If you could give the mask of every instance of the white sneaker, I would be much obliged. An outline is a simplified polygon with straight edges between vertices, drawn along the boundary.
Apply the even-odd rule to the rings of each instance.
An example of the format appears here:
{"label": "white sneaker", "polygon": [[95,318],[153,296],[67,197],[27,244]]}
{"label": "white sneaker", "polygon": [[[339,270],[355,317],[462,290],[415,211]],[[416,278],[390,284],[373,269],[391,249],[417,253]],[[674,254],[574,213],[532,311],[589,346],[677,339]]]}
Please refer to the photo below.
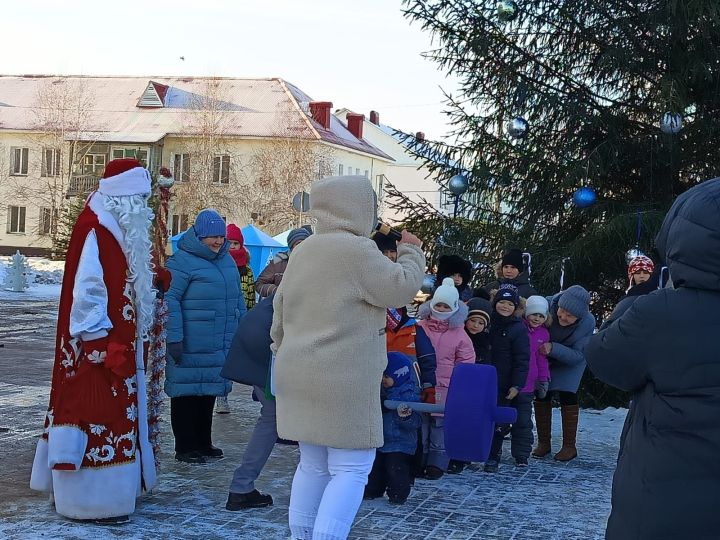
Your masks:
{"label": "white sneaker", "polygon": [[230,410],[228,402],[228,398],[226,397],[218,397],[216,400],[216,407],[215,412],[218,414],[229,414]]}

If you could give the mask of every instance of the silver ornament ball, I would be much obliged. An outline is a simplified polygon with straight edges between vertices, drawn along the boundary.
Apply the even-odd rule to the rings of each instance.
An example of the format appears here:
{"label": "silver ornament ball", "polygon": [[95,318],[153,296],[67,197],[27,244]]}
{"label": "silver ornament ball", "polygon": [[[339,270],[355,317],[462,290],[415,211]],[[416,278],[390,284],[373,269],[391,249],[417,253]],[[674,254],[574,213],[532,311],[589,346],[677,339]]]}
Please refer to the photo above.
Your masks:
{"label": "silver ornament ball", "polygon": [[672,112],[667,112],[662,116],[660,124],[660,128],[663,133],[670,134],[675,134],[679,133],[682,129],[683,125],[683,119],[681,114]]}
{"label": "silver ornament ball", "polygon": [[517,17],[518,11],[518,7],[515,1],[504,0],[498,2],[496,7],[498,19],[502,22],[509,22],[513,20]]}
{"label": "silver ornament ball", "polygon": [[625,256],[626,262],[629,265],[632,260],[638,257],[642,256],[646,256],[644,252],[643,252],[637,247],[636,247],[627,251]]}
{"label": "silver ornament ball", "polygon": [[507,125],[507,131],[510,136],[517,139],[523,138],[527,135],[529,128],[529,124],[524,118],[520,117],[516,117],[509,121]]}
{"label": "silver ornament ball", "polygon": [[460,196],[467,192],[469,188],[469,183],[467,178],[463,174],[459,174],[452,177],[449,182],[448,187],[450,191],[453,195]]}

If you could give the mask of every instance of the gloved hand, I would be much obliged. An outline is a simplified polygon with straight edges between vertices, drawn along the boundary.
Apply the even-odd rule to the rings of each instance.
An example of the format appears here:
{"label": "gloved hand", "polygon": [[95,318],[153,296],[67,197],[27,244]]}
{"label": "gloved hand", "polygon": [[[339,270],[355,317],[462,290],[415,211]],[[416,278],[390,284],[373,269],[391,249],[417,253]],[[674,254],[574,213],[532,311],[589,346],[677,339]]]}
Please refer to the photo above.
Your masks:
{"label": "gloved hand", "polygon": [[406,404],[402,404],[398,406],[397,411],[399,417],[402,418],[406,418],[412,415],[413,410]]}
{"label": "gloved hand", "polygon": [[434,404],[436,403],[436,391],[435,387],[427,387],[422,389],[421,396],[421,400],[423,403]]}
{"label": "gloved hand", "polygon": [[167,355],[171,357],[176,364],[180,363],[183,352],[183,346],[182,342],[175,342],[173,343],[168,343],[166,347],[167,351]]}
{"label": "gloved hand", "polygon": [[545,398],[547,395],[549,387],[549,381],[545,381],[537,380],[535,383],[535,387],[534,391],[536,398],[541,399]]}
{"label": "gloved hand", "polygon": [[155,273],[153,285],[159,292],[166,293],[169,289],[171,284],[172,278],[172,274],[164,267],[157,265],[154,270]]}

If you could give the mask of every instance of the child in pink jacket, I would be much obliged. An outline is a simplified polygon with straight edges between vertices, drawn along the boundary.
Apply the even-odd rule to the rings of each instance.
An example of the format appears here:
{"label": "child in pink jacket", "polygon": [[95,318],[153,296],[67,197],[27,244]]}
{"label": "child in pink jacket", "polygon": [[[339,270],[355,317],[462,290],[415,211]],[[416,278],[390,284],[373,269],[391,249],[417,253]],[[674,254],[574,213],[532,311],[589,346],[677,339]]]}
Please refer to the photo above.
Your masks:
{"label": "child in pink jacket", "polygon": [[[418,323],[425,331],[435,349],[437,362],[436,373],[436,403],[444,405],[450,380],[454,367],[459,363],[475,363],[475,353],[472,343],[464,328],[468,310],[467,306],[459,300],[459,295],[452,278],[445,278],[429,302],[420,307]],[[436,480],[442,477],[448,466],[449,460],[444,448],[443,419],[442,415],[424,415],[423,424],[423,448],[426,455],[425,479]]]}
{"label": "child in pink jacket", "polygon": [[526,300],[524,319],[530,342],[530,354],[529,369],[526,384],[522,391],[524,393],[534,393],[537,398],[542,399],[547,395],[550,377],[548,359],[539,350],[542,344],[550,342],[550,336],[547,328],[549,308],[547,300],[541,296],[532,296]]}

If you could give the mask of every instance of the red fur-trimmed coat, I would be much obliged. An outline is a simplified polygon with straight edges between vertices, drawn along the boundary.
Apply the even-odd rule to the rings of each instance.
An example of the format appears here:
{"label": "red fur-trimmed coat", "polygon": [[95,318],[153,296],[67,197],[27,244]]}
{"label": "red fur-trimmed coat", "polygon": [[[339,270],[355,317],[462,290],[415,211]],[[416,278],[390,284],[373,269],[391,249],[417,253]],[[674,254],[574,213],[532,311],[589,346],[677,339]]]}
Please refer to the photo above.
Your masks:
{"label": "red fur-trimmed coat", "polygon": [[[140,469],[147,490],[154,484],[154,468],[141,465],[139,447],[143,446],[142,464],[152,464],[152,451],[147,443],[147,408],[145,394],[144,370],[139,381],[137,365],[143,366],[143,349],[137,350],[136,319],[132,285],[127,281],[128,267],[121,244],[123,236],[113,217],[104,210],[99,199],[90,200],[76,222],[68,249],[58,315],[55,359],[49,405],[45,422],[45,430],[37,450],[31,481],[33,489],[54,490],[57,512],[72,518],[97,518],[128,514],[134,509],[134,499],[140,491]],[[96,284],[107,292],[107,316],[112,326],[104,337],[83,342],[80,336],[72,336],[70,330],[77,274],[82,265],[96,266],[103,279]],[[88,302],[92,307],[85,312],[103,308],[101,303]],[[97,500],[106,497],[107,504]],[[105,491],[98,496],[98,488]]]}

